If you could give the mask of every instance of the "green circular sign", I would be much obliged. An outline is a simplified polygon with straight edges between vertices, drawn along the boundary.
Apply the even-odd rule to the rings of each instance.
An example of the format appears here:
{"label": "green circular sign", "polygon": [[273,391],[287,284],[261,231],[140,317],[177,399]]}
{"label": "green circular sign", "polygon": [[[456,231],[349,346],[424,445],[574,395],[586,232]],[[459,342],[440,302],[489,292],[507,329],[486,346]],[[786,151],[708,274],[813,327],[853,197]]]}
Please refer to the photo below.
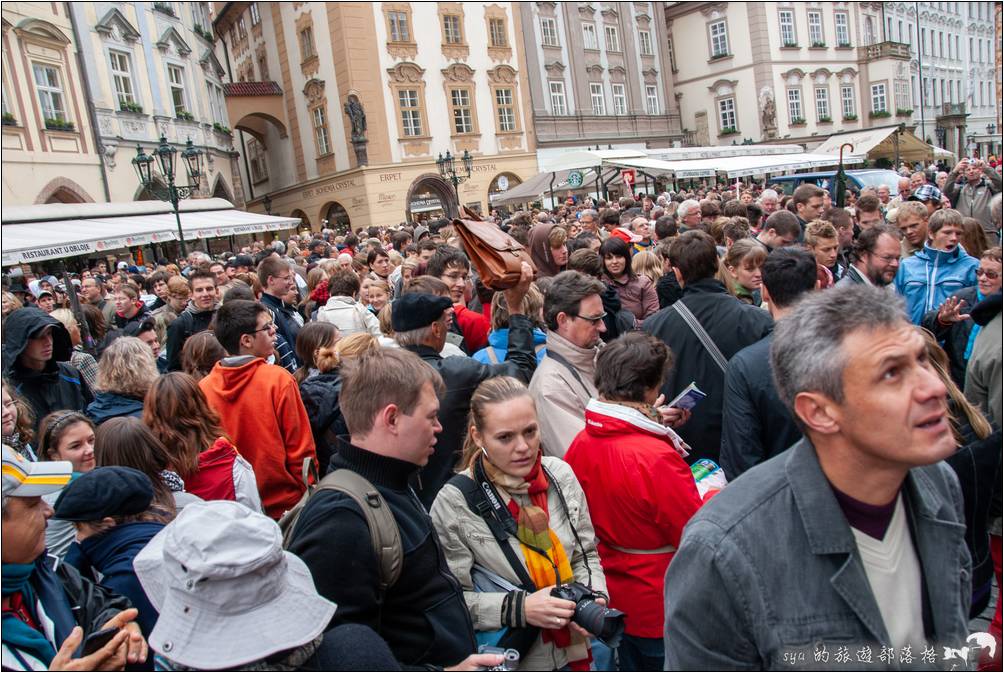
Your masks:
{"label": "green circular sign", "polygon": [[568,184],[573,187],[580,187],[583,183],[583,173],[577,170],[574,170],[569,173],[568,178]]}

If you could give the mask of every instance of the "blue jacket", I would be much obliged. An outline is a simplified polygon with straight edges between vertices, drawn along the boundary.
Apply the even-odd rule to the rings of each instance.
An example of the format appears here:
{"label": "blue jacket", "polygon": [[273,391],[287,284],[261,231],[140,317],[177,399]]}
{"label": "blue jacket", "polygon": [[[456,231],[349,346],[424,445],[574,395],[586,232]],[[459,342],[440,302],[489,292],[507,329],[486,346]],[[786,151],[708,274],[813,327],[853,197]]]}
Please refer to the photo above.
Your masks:
{"label": "blue jacket", "polygon": [[[789,450],[749,470],[704,505],[689,522],[665,578],[666,617],[664,634],[667,670],[761,670],[826,668],[815,656],[825,651],[831,660],[842,645],[854,657],[858,649],[868,644],[877,663],[881,644],[889,644],[889,637],[858,550],[856,540],[808,438],[802,440]],[[957,477],[944,462],[909,470],[901,492],[923,578],[926,640],[931,643],[958,648],[968,635],[971,592],[971,558],[967,547],[963,499]],[[912,648],[915,663],[922,648],[919,643]]]}
{"label": "blue jacket", "polygon": [[[503,328],[490,332],[488,336],[488,346],[473,354],[473,359],[484,364],[492,364],[504,362],[508,351],[508,328]],[[546,348],[541,347],[546,343],[546,332],[536,327],[532,332],[538,365],[542,362],[546,354]],[[493,350],[497,358],[496,362],[491,360],[488,353],[489,348]]]}
{"label": "blue jacket", "polygon": [[980,262],[966,253],[960,245],[950,252],[933,249],[926,244],[923,248],[911,257],[902,260],[894,281],[895,291],[906,298],[908,314],[912,323],[919,325],[927,311],[935,310],[947,299],[960,290],[977,284],[975,272]]}
{"label": "blue jacket", "polygon": [[86,414],[95,424],[99,425],[112,418],[127,416],[141,417],[143,412],[143,400],[127,397],[116,393],[106,392],[97,392],[94,401],[87,406]]}
{"label": "blue jacket", "polygon": [[139,612],[137,620],[145,637],[149,637],[158,617],[158,613],[147,597],[133,569],[134,558],[165,525],[154,522],[133,522],[117,526],[103,534],[93,536],[71,546],[64,561],[78,569],[84,577],[93,578],[99,572],[101,579],[99,585],[119,595],[126,597]]}

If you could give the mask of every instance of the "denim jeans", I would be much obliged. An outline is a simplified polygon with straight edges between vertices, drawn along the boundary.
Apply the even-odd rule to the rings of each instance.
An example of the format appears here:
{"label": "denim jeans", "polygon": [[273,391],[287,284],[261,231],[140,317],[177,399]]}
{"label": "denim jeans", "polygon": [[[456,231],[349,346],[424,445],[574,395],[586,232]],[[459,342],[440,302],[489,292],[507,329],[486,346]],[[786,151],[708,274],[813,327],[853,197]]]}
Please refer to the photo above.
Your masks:
{"label": "denim jeans", "polygon": [[591,670],[599,672],[610,671],[616,671],[613,650],[597,638],[592,638],[590,642],[591,653],[593,658]]}
{"label": "denim jeans", "polygon": [[620,671],[662,671],[664,667],[664,643],[662,638],[648,638],[632,636],[624,634],[618,648],[618,666]]}

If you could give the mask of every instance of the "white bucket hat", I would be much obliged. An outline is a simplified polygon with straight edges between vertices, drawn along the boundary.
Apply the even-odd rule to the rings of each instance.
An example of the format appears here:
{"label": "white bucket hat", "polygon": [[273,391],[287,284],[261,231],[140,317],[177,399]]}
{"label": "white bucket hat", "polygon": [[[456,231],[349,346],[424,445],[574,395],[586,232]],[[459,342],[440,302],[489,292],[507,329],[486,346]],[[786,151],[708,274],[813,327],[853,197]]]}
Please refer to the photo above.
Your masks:
{"label": "white bucket hat", "polygon": [[309,643],[326,630],[337,606],[317,593],[309,570],[299,558],[283,550],[280,530],[274,521],[233,501],[211,501],[188,504],[134,559],[134,569],[150,601],[160,614],[148,642],[161,655],[186,667],[208,670],[228,669],[263,659],[273,654]]}

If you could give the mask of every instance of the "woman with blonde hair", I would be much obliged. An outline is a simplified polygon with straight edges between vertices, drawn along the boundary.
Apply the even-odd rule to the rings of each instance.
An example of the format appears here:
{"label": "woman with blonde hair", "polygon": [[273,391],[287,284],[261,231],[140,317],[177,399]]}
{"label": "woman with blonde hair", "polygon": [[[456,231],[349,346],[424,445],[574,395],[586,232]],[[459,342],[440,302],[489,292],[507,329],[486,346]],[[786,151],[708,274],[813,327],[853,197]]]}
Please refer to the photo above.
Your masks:
{"label": "woman with blonde hair", "polygon": [[635,254],[632,259],[632,271],[637,275],[644,275],[651,279],[653,284],[657,284],[663,275],[663,265],[662,261],[654,251],[646,250]]}
{"label": "woman with blonde hair", "polygon": [[13,311],[23,307],[24,305],[12,292],[3,291],[2,296],[2,314],[4,318]]}
{"label": "woman with blonde hair", "polygon": [[99,426],[111,418],[126,416],[140,417],[143,412],[143,401],[150,387],[159,375],[154,357],[150,347],[138,338],[122,336],[115,340],[105,351],[99,364],[95,400],[87,407],[86,414]]}
{"label": "woman with blonde hair", "polygon": [[[508,628],[507,638],[522,630],[520,670],[588,670],[590,635],[572,620],[576,604],[551,595],[552,585],[578,582],[595,592],[597,603],[606,605],[606,584],[585,496],[570,466],[559,458],[544,456],[540,441],[540,426],[534,401],[525,385],[512,377],[493,377],[482,382],[472,394],[468,434],[460,463],[461,471],[441,489],[430,511],[447,563],[464,590],[464,597],[481,641],[496,639],[492,632]],[[505,525],[511,538],[499,543],[482,514],[469,503],[481,492],[488,493],[504,506]],[[505,584],[518,587],[508,591],[502,588]]]}
{"label": "woman with blonde hair", "polygon": [[185,491],[206,500],[235,500],[258,512],[263,511],[252,466],[241,457],[221,426],[219,417],[209,404],[196,379],[182,372],[171,372],[160,377],[151,387],[146,398],[143,413],[143,422],[162,443],[168,454],[168,469],[178,474],[184,482]]}
{"label": "woman with blonde hair", "polygon": [[83,348],[80,327],[71,309],[56,309],[49,314],[66,327],[70,336],[72,348],[70,364],[78,369],[88,385],[92,390],[96,388],[97,384],[98,364],[96,359]]}
{"label": "woman with blonde hair", "polygon": [[2,434],[2,442],[30,461],[37,461],[37,455],[32,447],[34,439],[34,418],[30,407],[17,393],[5,377],[2,381]]}
{"label": "woman with blonde hair", "polygon": [[763,245],[754,239],[740,239],[729,248],[725,256],[721,261],[718,278],[734,296],[742,302],[756,306],[761,306],[762,302],[760,290],[762,286],[762,278],[761,269],[768,254]]}

